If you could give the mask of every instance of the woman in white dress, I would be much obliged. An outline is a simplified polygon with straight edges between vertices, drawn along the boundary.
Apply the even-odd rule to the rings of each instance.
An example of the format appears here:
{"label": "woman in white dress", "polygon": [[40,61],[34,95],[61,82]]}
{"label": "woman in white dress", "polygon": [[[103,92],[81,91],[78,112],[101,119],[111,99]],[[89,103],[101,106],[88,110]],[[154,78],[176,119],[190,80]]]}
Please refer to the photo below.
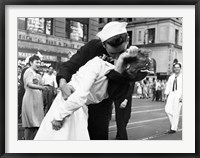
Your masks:
{"label": "woman in white dress", "polygon": [[25,71],[23,79],[24,83],[25,93],[23,97],[22,108],[22,127],[26,128],[25,129],[24,132],[24,136],[26,140],[32,140],[35,136],[40,125],[44,117],[43,104],[42,90],[45,90],[47,87],[41,85],[41,76],[36,73],[36,72],[40,66],[41,60],[38,56],[34,55],[35,56],[30,57],[29,61],[31,66]]}
{"label": "woman in white dress", "polygon": [[[146,68],[147,68],[150,60],[146,55],[138,51],[138,55],[134,55],[131,53],[123,52],[115,63],[115,66],[105,61],[98,57],[96,57],[89,61],[83,66],[79,70],[76,74],[73,75],[71,80],[68,84],[73,87],[75,91],[69,96],[67,100],[64,100],[61,93],[58,94],[53,103],[50,109],[43,120],[41,125],[34,140],[90,140],[89,135],[87,128],[87,122],[88,116],[87,109],[87,105],[91,104],[98,103],[107,98],[108,98],[107,88],[108,84],[108,80],[106,74],[110,71],[114,69],[122,74],[126,69],[126,75],[129,75],[131,80],[134,80],[139,72],[141,73],[145,74],[144,77],[147,75]],[[132,60],[132,63],[127,64],[125,66],[124,61],[126,59]],[[138,65],[133,63],[140,63]],[[145,69],[141,72],[141,69]]]}

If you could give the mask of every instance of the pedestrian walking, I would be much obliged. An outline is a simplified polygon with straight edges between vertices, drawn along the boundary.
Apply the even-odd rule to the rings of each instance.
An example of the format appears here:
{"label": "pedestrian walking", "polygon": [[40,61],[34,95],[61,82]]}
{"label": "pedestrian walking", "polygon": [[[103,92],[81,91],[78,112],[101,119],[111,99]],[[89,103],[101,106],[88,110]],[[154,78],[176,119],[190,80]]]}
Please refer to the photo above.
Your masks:
{"label": "pedestrian walking", "polygon": [[162,95],[161,88],[161,81],[159,80],[157,80],[156,85],[156,101],[161,101],[161,93]]}
{"label": "pedestrian walking", "polygon": [[143,97],[144,99],[148,99],[148,88],[147,81],[145,80],[143,80]]}
{"label": "pedestrian walking", "polygon": [[178,128],[179,117],[182,104],[182,82],[181,63],[178,62],[173,65],[174,72],[169,78],[167,82],[165,93],[167,102],[166,103],[165,110],[168,116],[170,123],[170,131],[169,129],[168,133],[171,134],[176,132]]}
{"label": "pedestrian walking", "polygon": [[137,96],[140,98],[142,98],[142,89],[141,82],[137,82],[136,86],[137,92]]}
{"label": "pedestrian walking", "polygon": [[166,80],[162,80],[161,85],[161,101],[164,101],[165,100],[164,96],[165,98],[165,94],[166,84]]}
{"label": "pedestrian walking", "polygon": [[152,87],[152,101],[156,100],[156,79],[154,77],[152,83],[151,89]]}

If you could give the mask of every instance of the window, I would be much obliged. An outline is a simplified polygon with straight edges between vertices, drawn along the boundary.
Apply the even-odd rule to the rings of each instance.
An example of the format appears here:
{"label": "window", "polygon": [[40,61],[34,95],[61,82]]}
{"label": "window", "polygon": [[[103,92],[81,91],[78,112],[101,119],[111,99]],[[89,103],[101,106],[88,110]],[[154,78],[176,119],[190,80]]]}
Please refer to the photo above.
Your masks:
{"label": "window", "polygon": [[123,18],[118,18],[118,21],[122,22],[123,21],[127,21]]}
{"label": "window", "polygon": [[127,18],[127,22],[132,22],[132,18]]}
{"label": "window", "polygon": [[151,28],[153,29],[148,29],[148,43],[155,43],[155,28]]}
{"label": "window", "polygon": [[45,18],[45,34],[52,35],[53,34],[52,31],[52,27],[53,27],[52,23],[53,23],[51,18]]}
{"label": "window", "polygon": [[[73,20],[69,19],[66,19],[66,38],[78,41],[82,41],[87,42],[88,40],[88,22],[84,23],[84,22],[75,21],[73,18]],[[82,21],[84,21],[83,18]]]}
{"label": "window", "polygon": [[66,38],[69,39],[70,37],[70,29],[71,31],[70,26],[70,20],[66,20],[65,33],[66,31]]}
{"label": "window", "polygon": [[127,34],[128,32],[129,40],[129,45],[132,45],[132,31],[128,31]]}
{"label": "window", "polygon": [[22,30],[26,30],[26,18],[18,18],[18,29]]}
{"label": "window", "polygon": [[99,23],[102,24],[100,23],[105,23],[104,18],[99,18]]}
{"label": "window", "polygon": [[141,31],[139,31],[138,34],[138,41],[139,41],[143,40],[141,38]]}
{"label": "window", "polygon": [[25,28],[31,32],[36,33],[41,33],[49,35],[52,35],[52,26],[53,20],[50,18],[26,18],[26,27],[28,28]]}
{"label": "window", "polygon": [[175,29],[175,44],[178,45],[178,40],[179,30]]}
{"label": "window", "polygon": [[111,22],[112,20],[112,18],[109,18],[108,17],[107,22]]}

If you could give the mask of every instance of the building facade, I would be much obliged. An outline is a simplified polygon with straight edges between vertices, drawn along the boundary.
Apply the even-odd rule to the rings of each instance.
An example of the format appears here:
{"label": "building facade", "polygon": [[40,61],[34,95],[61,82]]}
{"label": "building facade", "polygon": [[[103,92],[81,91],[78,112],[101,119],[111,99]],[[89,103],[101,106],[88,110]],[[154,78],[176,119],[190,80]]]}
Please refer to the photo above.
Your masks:
{"label": "building facade", "polygon": [[58,68],[61,62],[67,61],[79,48],[92,39],[96,38],[95,36],[98,31],[98,18],[18,18],[18,63],[23,63],[28,56],[39,53],[43,56],[43,60],[42,65],[49,65],[51,64],[54,68]]}
{"label": "building facade", "polygon": [[174,59],[178,59],[178,61],[182,62],[183,57],[182,48],[182,18],[100,18],[99,20],[100,26],[99,24],[99,29],[100,31],[107,22],[116,20],[119,21],[124,21],[128,22],[127,28],[130,39],[129,38],[130,45],[135,45],[139,47],[140,48],[147,48],[152,50],[152,52],[151,57],[155,59],[156,65],[156,74],[157,78],[162,79],[166,79],[172,72],[172,66]]}

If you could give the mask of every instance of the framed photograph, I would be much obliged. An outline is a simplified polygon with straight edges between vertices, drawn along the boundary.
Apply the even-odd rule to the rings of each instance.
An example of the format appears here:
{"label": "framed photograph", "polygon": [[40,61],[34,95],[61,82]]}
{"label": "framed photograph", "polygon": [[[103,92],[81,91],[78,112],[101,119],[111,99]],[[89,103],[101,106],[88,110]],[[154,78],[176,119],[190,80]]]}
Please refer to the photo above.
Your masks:
{"label": "framed photograph", "polygon": [[[0,10],[1,10],[0,23],[1,36],[0,40],[1,78],[0,91],[1,89],[0,124],[1,128],[0,137],[0,155],[5,158],[14,157],[116,157],[199,157],[199,101],[198,96],[200,87],[198,82],[199,78],[199,64],[200,10],[200,4],[199,0],[162,1],[154,0],[149,1],[145,0],[105,1],[94,1],[87,0],[81,1],[77,0],[73,1],[48,1],[44,0],[40,1],[29,1],[21,0],[11,1],[1,1]],[[108,140],[72,140],[54,140],[50,139],[42,140],[37,140],[27,139],[26,126],[22,121],[26,116],[21,113],[22,105],[22,96],[20,104],[20,96],[19,91],[22,81],[30,80],[30,76],[20,78],[23,71],[27,64],[31,62],[31,67],[33,63],[32,58],[35,55],[39,56],[40,60],[39,78],[33,77],[32,82],[38,85],[39,79],[43,88],[51,83],[45,83],[44,75],[50,72],[58,74],[62,63],[68,61],[83,46],[93,40],[98,40],[102,42],[104,37],[98,35],[108,23],[117,22],[126,23],[128,45],[151,51],[150,56],[152,62],[154,66],[151,67],[153,74],[147,76],[140,82],[136,82],[133,90],[132,99],[132,107],[126,128],[128,138],[120,140],[117,134],[119,126],[117,123],[116,108],[113,108],[109,124]],[[166,87],[169,77],[175,72],[174,63],[181,63],[182,80],[183,80],[180,114],[178,114],[178,121],[177,130],[171,134],[175,130],[170,130],[170,122],[166,110],[166,102],[163,87]],[[37,102],[41,99],[31,100],[31,97],[26,97],[27,105],[31,106],[30,102]],[[52,92],[56,95],[60,92],[55,80],[54,88]],[[156,79],[156,92],[154,101],[153,83]],[[47,94],[41,93],[42,101],[44,101]],[[44,115],[48,114],[50,108],[44,109]],[[139,86],[141,89],[141,94],[139,91]]]}

